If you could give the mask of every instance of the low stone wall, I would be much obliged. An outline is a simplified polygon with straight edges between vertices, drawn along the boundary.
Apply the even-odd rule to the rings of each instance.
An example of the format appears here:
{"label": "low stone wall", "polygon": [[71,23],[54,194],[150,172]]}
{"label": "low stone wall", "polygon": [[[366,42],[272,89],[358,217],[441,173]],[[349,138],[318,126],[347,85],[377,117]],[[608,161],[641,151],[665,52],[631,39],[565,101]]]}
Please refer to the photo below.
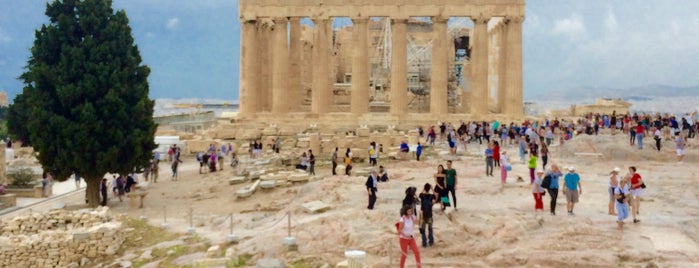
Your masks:
{"label": "low stone wall", "polygon": [[47,213],[16,217],[9,221],[0,222],[0,267],[76,267],[88,261],[84,258],[91,259],[115,254],[124,240],[121,223],[114,220],[108,213],[108,208],[100,208],[96,210],[67,211],[63,210],[54,210]]}
{"label": "low stone wall", "polygon": [[16,200],[17,196],[13,194],[2,194],[4,195],[0,195],[0,210],[16,206]]}
{"label": "low stone wall", "polygon": [[[31,188],[7,188],[5,192],[14,194],[18,197],[27,198],[42,198],[43,196],[43,191],[42,186],[38,185],[39,186],[34,186]],[[53,196],[53,187],[49,187],[48,197]]]}

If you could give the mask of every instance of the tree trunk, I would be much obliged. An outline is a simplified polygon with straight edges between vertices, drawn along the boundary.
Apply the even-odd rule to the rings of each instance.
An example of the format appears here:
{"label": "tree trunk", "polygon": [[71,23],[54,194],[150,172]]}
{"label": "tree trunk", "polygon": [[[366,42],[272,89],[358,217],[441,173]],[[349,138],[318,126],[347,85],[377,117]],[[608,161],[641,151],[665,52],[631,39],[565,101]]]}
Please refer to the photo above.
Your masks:
{"label": "tree trunk", "polygon": [[99,189],[101,181],[101,178],[85,178],[86,184],[87,182],[86,193],[86,197],[89,207],[95,208],[100,205],[100,196]]}

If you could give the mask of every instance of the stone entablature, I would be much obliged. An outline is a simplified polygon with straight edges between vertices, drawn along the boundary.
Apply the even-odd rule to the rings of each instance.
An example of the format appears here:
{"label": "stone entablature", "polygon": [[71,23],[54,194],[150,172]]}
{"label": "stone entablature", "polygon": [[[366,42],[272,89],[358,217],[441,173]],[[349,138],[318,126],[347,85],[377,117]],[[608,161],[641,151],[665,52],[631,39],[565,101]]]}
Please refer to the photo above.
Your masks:
{"label": "stone entablature", "polygon": [[348,0],[288,0],[284,1],[274,0],[239,0],[239,12],[241,21],[254,20],[258,17],[319,17],[323,18],[336,17],[389,17],[406,19],[410,17],[431,17],[436,16],[447,17],[464,17],[481,15],[487,17],[525,16],[525,0],[519,0]]}

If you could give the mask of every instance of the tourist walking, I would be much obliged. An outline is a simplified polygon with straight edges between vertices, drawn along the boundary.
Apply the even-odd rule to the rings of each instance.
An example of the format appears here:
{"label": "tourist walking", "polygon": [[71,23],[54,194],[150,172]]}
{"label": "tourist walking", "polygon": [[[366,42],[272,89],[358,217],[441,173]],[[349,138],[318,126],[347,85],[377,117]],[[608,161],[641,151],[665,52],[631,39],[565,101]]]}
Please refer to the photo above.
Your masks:
{"label": "tourist walking", "polygon": [[535,212],[543,211],[543,203],[542,198],[545,193],[544,188],[542,188],[542,183],[544,174],[544,170],[538,170],[536,173],[536,178],[532,182],[531,184],[532,188],[532,192],[535,202]]}
{"label": "tourist walking", "polygon": [[41,183],[42,187],[42,197],[49,197],[50,193],[49,189],[50,189],[52,182],[52,178],[51,174],[47,172],[43,172],[42,177]]}
{"label": "tourist walking", "polygon": [[563,175],[559,169],[557,164],[553,164],[550,171],[546,172],[546,176],[551,176],[551,181],[547,189],[548,189],[549,195],[551,199],[550,202],[550,211],[551,215],[555,216],[557,197],[559,190],[560,185],[559,184],[559,178]]}
{"label": "tourist walking", "polygon": [[[500,146],[498,141],[493,141],[493,157],[494,167],[500,167],[500,154],[501,156],[500,150]],[[491,175],[492,177],[492,173],[491,171]]]}
{"label": "tourist walking", "polygon": [[313,150],[308,150],[309,154],[309,174],[311,175],[315,175],[315,168],[314,170],[315,162],[315,157],[312,151]]}
{"label": "tourist walking", "polygon": [[660,152],[661,150],[661,145],[662,135],[660,129],[656,127],[654,133],[654,138],[657,151]]}
{"label": "tourist walking", "polygon": [[377,199],[376,195],[377,189],[378,179],[377,181],[378,176],[378,172],[374,169],[373,168],[365,183],[368,195],[368,204],[367,208],[372,211],[374,208],[375,203]]}
{"label": "tourist walking", "polygon": [[421,144],[418,142],[416,150],[416,160],[419,161],[420,161],[420,157],[422,153],[423,148]]}
{"label": "tourist walking", "polygon": [[632,195],[631,202],[631,214],[633,218],[633,222],[636,223],[641,222],[637,217],[640,205],[641,198],[643,191],[645,185],[642,178],[640,174],[636,173],[637,170],[635,166],[631,166],[629,169],[629,173],[626,177],[630,179],[630,191]]}
{"label": "tourist walking", "polygon": [[521,163],[525,163],[526,146],[526,142],[523,136],[520,136],[519,139],[519,154],[521,162]]}
{"label": "tourist walking", "polygon": [[491,145],[488,145],[486,149],[485,150],[485,154],[486,172],[486,176],[492,176],[493,170],[493,164],[494,166],[493,159],[493,150]]}
{"label": "tourist walking", "polygon": [[638,150],[643,149],[643,139],[645,131],[645,127],[644,126],[641,122],[637,122],[636,131],[635,129],[636,135],[636,142],[638,146]]}
{"label": "tourist walking", "polygon": [[173,161],[171,165],[172,175],[171,180],[173,181],[177,181],[178,172],[177,174],[178,169],[179,161]]}
{"label": "tourist walking", "polygon": [[617,218],[618,229],[621,230],[623,229],[624,221],[629,215],[629,197],[630,189],[627,178],[621,178],[620,182],[617,185],[614,190],[614,196],[616,209],[618,213]]}
{"label": "tourist walking", "polygon": [[101,206],[106,206],[107,204],[107,197],[108,199],[107,193],[108,185],[107,178],[103,178],[101,181],[100,185],[101,203],[100,201]]}
{"label": "tourist walking", "polygon": [[351,173],[352,165],[352,153],[350,149],[351,148],[347,148],[344,159],[345,167],[345,173],[348,177]]}
{"label": "tourist walking", "polygon": [[406,205],[410,206],[413,210],[416,216],[417,214],[417,206],[420,202],[417,196],[417,190],[415,187],[411,186],[406,188],[405,192],[405,196],[402,202],[402,206],[406,206]]}
{"label": "tourist walking", "polygon": [[614,191],[617,186],[618,186],[619,182],[618,173],[620,172],[620,168],[616,167],[615,167],[610,174],[609,181],[609,187],[608,191],[609,195],[609,203],[608,214],[611,215],[618,215],[615,211],[615,200],[616,200]]}
{"label": "tourist walking", "polygon": [[76,188],[77,189],[81,188],[80,187],[81,179],[80,175],[76,172],[75,171],[73,172]]}
{"label": "tourist walking", "polygon": [[337,146],[333,152],[331,159],[332,165],[332,175],[337,175],[336,171],[338,160],[338,148]]}
{"label": "tourist walking", "polygon": [[417,267],[421,267],[420,253],[418,247],[414,238],[414,222],[416,218],[413,212],[413,208],[409,206],[405,206],[400,210],[401,218],[399,223],[398,232],[401,251],[400,264],[400,268],[404,268],[406,259],[408,252],[408,246],[414,254]]}
{"label": "tourist walking", "polygon": [[378,151],[376,147],[376,143],[375,142],[371,142],[368,149],[369,161],[369,165],[374,166],[378,165],[377,164]]}
{"label": "tourist walking", "polygon": [[511,170],[511,165],[509,161],[509,158],[506,151],[502,151],[501,157],[500,162],[501,160],[501,165],[500,169],[501,173],[501,188],[503,188],[506,182],[507,176],[508,171]]}
{"label": "tourist walking", "polygon": [[576,172],[574,167],[570,166],[568,169],[568,173],[565,175],[564,180],[563,191],[566,197],[567,203],[567,210],[569,216],[574,216],[574,205],[579,202],[579,197],[582,193],[582,189],[580,181],[580,176]]}
{"label": "tourist walking", "polygon": [[546,170],[546,166],[548,162],[548,157],[549,151],[548,146],[546,143],[542,143],[541,145],[540,156],[541,160],[542,158],[542,167],[545,171]]}
{"label": "tourist walking", "polygon": [[424,186],[422,191],[419,196],[421,207],[418,217],[420,226],[420,231],[422,239],[422,246],[425,247],[434,245],[433,226],[433,213],[432,208],[435,202],[436,198],[435,194],[431,192],[431,186],[428,182]]}
{"label": "tourist walking", "polygon": [[537,155],[533,150],[530,155],[530,158],[528,162],[528,166],[530,175],[530,183],[534,183],[533,182],[535,178],[535,170],[537,166]]}
{"label": "tourist walking", "polygon": [[449,206],[449,202],[448,193],[446,189],[446,176],[444,173],[444,167],[440,163],[437,167],[437,172],[434,176],[435,182],[435,193],[439,199],[441,211],[445,210],[446,206]]}
{"label": "tourist walking", "polygon": [[456,170],[452,168],[452,161],[448,159],[446,170],[445,168],[444,173],[446,177],[446,189],[447,193],[451,193],[451,194],[453,201],[454,211],[458,210],[457,207],[457,199],[455,194],[457,186],[458,179]]}
{"label": "tourist walking", "polygon": [[159,161],[158,159],[154,159],[152,160],[151,161],[151,176],[153,183],[157,183],[157,181],[159,174]]}

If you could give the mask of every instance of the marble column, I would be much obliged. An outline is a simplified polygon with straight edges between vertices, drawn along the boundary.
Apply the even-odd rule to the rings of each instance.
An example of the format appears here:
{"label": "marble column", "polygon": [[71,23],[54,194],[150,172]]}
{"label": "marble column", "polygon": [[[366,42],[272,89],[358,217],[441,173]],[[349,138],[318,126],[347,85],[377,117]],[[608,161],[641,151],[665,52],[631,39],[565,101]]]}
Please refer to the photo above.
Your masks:
{"label": "marble column", "polygon": [[505,106],[505,110],[507,115],[518,117],[524,117],[523,94],[523,79],[522,56],[522,23],[525,17],[509,17],[507,20],[506,30],[507,28],[506,47],[507,51],[506,76],[507,98]]}
{"label": "marble column", "polygon": [[273,37],[272,63],[273,73],[272,111],[274,114],[281,115],[289,112],[290,99],[289,98],[289,60],[288,37],[288,18],[274,18]]}
{"label": "marble column", "polygon": [[302,61],[303,45],[301,39],[302,33],[300,21],[300,17],[291,17],[289,20],[290,27],[289,50],[289,59],[290,63],[289,76],[290,81],[288,91],[290,105],[289,109],[293,112],[297,112],[301,111],[301,106],[304,100],[305,95],[303,91],[302,80]]}
{"label": "marble column", "polygon": [[407,28],[407,19],[391,19],[392,26],[391,31],[392,36],[391,37],[391,92],[390,113],[394,115],[401,115],[407,113]]}
{"label": "marble column", "polygon": [[369,68],[368,53],[367,34],[368,18],[353,18],[353,31],[352,35],[353,39],[352,80],[351,95],[351,111],[353,114],[360,115],[368,112],[369,98]]}
{"label": "marble column", "polygon": [[504,21],[501,21],[497,28],[498,56],[498,89],[497,94],[498,98],[498,102],[497,106],[500,113],[505,113],[505,107],[507,104],[506,74],[507,42],[505,27],[506,25]]}
{"label": "marble column", "polygon": [[331,20],[327,19],[313,19],[314,27],[313,54],[313,70],[312,93],[312,98],[311,109],[313,113],[323,114],[329,112],[330,105],[332,100],[332,91],[327,85],[331,83],[330,79],[331,71],[329,67],[330,57],[330,47],[329,24]]}
{"label": "marble column", "polygon": [[489,18],[480,17],[472,18],[474,25],[474,43],[471,62],[473,66],[473,81],[471,89],[471,114],[475,116],[484,115],[488,114],[488,101],[489,97],[487,84],[488,80],[488,46],[487,25]]}
{"label": "marble column", "polygon": [[448,18],[442,18],[432,17],[433,31],[432,58],[431,69],[430,102],[430,113],[434,115],[443,115],[447,113],[448,109],[448,89],[448,65],[447,32],[447,24]]}
{"label": "marble column", "polygon": [[272,94],[272,71],[271,44],[272,43],[271,28],[270,24],[266,21],[262,21],[258,20],[258,51],[257,64],[259,65],[258,72],[258,91],[256,95],[258,99],[258,107],[257,112],[270,111]]}
{"label": "marble column", "polygon": [[241,40],[241,62],[242,68],[240,72],[239,101],[239,108],[240,114],[245,115],[255,114],[259,108],[258,100],[259,100],[258,92],[259,92],[257,77],[259,69],[257,58],[257,30],[256,21],[253,20],[249,21],[243,21],[242,23]]}

